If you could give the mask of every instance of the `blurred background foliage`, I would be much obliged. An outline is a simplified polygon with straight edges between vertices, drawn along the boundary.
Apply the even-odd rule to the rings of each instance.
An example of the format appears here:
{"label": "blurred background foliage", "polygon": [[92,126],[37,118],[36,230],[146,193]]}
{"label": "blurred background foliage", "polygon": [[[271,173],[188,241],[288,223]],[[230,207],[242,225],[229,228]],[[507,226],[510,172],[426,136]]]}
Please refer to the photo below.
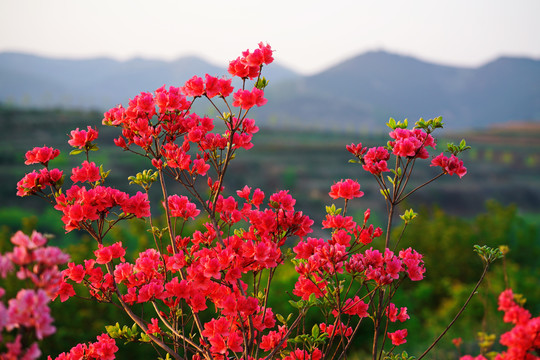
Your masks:
{"label": "blurred background foliage", "polygon": [[[539,129],[488,129],[481,133],[453,134],[445,130],[438,141],[443,144],[447,139],[458,143],[463,136],[474,149],[464,154],[469,172],[465,178],[446,177],[411,197],[400,211],[411,207],[420,214],[407,228],[399,247],[413,247],[423,254],[427,270],[425,279],[419,283],[405,282],[394,299],[397,306],[407,306],[411,319],[404,324],[409,329],[408,342],[401,347],[413,355],[420,354],[452,319],[466,299],[481,274],[482,262],[473,250],[475,244],[492,246],[508,245],[510,250],[504,261],[496,262],[469,307],[431,355],[430,359],[455,359],[459,356],[450,339],[461,336],[467,353],[479,353],[475,338],[478,331],[500,334],[508,329],[496,304],[498,294],[508,286],[528,299],[526,308],[534,314],[540,314],[540,269],[538,262],[540,251],[540,146],[527,140],[540,134]],[[3,185],[0,189],[0,252],[10,251],[9,237],[19,229],[29,233],[34,229],[56,236],[49,244],[66,249],[76,263],[90,256],[97,245],[87,236],[76,231],[65,234],[59,214],[39,199],[20,199],[15,196],[15,184],[30,168],[24,165],[24,153],[35,146],[52,146],[61,149],[62,155],[50,164],[69,173],[69,169],[79,165],[83,158],[68,156],[67,133],[77,127],[96,126],[101,133],[98,141],[101,151],[93,154],[91,160],[112,170],[108,183],[132,194],[140,189],[128,185],[127,177],[151,166],[140,159],[113,148],[112,138],[118,135],[114,130],[100,126],[101,113],[57,110],[22,110],[0,107],[0,122],[7,131],[0,133],[0,180]],[[255,147],[247,152],[240,152],[230,168],[226,188],[231,193],[246,184],[263,189],[268,196],[275,190],[288,189],[297,200],[296,208],[303,211],[315,220],[313,237],[329,237],[320,225],[326,205],[332,204],[327,194],[334,182],[346,178],[358,179],[366,196],[348,205],[348,213],[361,222],[365,208],[372,208],[372,222],[381,227],[385,221],[384,205],[374,181],[357,165],[346,163],[350,157],[345,148],[346,144],[362,142],[367,146],[382,145],[388,140],[384,134],[368,136],[358,132],[334,133],[278,131],[263,129],[254,138]],[[52,302],[52,308],[57,333],[43,343],[43,353],[54,355],[68,350],[77,343],[93,340],[110,324],[132,325],[116,308],[81,298],[74,298],[64,303]],[[144,221],[132,221],[111,231],[109,242],[121,241],[129,247],[128,259],[149,246],[151,240]],[[291,264],[276,272],[270,306],[286,317],[292,310],[285,299],[294,299],[292,292],[296,278]],[[136,344],[120,345],[119,358],[155,358],[156,354],[150,346]],[[370,325],[367,321],[355,344],[356,358],[363,358],[371,342]],[[435,170],[422,163],[413,177],[411,188],[429,178]],[[2,286],[11,292],[15,291],[12,280],[2,280]],[[151,194],[154,203],[159,204],[160,195],[157,186]],[[321,322],[321,316],[313,311],[308,322]],[[392,235],[395,239],[401,231],[398,223]],[[154,215],[160,215],[159,205],[152,209]],[[172,186],[171,193],[180,192],[180,188]]]}

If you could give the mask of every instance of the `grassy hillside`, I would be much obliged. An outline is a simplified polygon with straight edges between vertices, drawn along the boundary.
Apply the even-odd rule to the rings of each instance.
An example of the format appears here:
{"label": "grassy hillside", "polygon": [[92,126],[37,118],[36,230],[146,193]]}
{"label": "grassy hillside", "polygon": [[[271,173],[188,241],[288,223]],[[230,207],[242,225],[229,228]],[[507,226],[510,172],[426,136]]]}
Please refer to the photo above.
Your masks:
{"label": "grassy hillside", "polygon": [[[262,128],[253,141],[255,145],[250,151],[240,151],[231,168],[229,175],[228,189],[232,192],[246,184],[268,191],[289,188],[303,210],[309,214],[319,213],[330,200],[327,194],[333,182],[346,178],[360,179],[365,196],[358,202],[359,208],[372,207],[377,211],[380,193],[374,183],[358,164],[348,164],[349,154],[345,149],[346,144],[361,142],[369,146],[385,144],[388,139],[385,135],[362,135],[355,132],[327,132],[282,130],[278,131]],[[540,199],[540,144],[537,140],[540,133],[540,125],[532,123],[517,123],[496,127],[488,131],[474,133],[449,135],[449,139],[438,139],[440,152],[448,141],[456,142],[465,137],[472,148],[463,157],[469,173],[464,178],[446,177],[430,186],[424,191],[412,197],[409,205],[437,205],[454,214],[473,215],[483,210],[485,202],[489,199],[495,199],[503,204],[516,204],[519,210],[525,212],[539,211]],[[98,144],[102,150],[92,154],[94,162],[104,164],[105,169],[113,169],[110,180],[117,186],[128,191],[127,177],[151,166],[142,160],[124,153],[113,145],[112,139],[118,135],[116,129],[101,126],[102,113],[96,112],[82,112],[55,110],[21,110],[0,108],[0,123],[4,130],[0,134],[0,180],[3,185],[0,189],[0,196],[3,206],[27,206],[28,202],[15,196],[15,183],[31,168],[23,165],[25,152],[33,147],[46,145],[59,148],[63,154],[51,165],[66,169],[79,165],[82,159],[69,155],[68,134],[72,129],[85,127],[90,124],[101,132]],[[415,186],[428,179],[435,172],[425,163],[418,166],[418,171],[410,186]]]}

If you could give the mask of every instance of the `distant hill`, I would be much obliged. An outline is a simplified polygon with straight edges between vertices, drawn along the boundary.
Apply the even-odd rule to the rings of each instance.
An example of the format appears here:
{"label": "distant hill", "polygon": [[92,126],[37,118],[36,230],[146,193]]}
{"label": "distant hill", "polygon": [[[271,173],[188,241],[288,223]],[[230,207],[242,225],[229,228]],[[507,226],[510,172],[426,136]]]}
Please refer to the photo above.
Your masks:
{"label": "distant hill", "polygon": [[466,68],[443,66],[424,62],[414,58],[379,51],[369,52],[346,61],[318,74],[298,79],[283,86],[277,86],[270,89],[268,96],[272,106],[262,110],[277,119],[282,118],[294,123],[307,118],[314,127],[332,127],[328,124],[368,131],[381,128],[390,117],[415,121],[421,117],[430,118],[441,115],[451,128],[460,130],[485,127],[492,124],[515,120],[540,121],[540,61],[520,58],[500,58],[478,68]]}
{"label": "distant hill", "polygon": [[[414,123],[419,117],[429,118],[441,115],[453,130],[481,128],[494,124],[515,120],[540,121],[540,60],[503,57],[477,68],[450,67],[429,63],[410,57],[378,51],[361,54],[313,76],[302,76],[275,63],[267,67],[265,75],[271,82],[267,91],[268,105],[256,110],[256,117],[264,124],[281,127],[333,129],[367,132],[382,130],[389,117],[400,119],[407,118]],[[225,64],[219,67],[212,65],[197,57],[186,57],[171,62],[141,59],[119,61],[103,58],[83,60],[62,60],[15,53],[0,53],[0,102],[22,106],[42,107],[91,108],[103,110],[124,102],[141,91],[152,91],[164,84],[180,86],[193,75],[203,76],[207,73],[214,75],[226,75]]]}
{"label": "distant hill", "polygon": [[[181,86],[194,75],[203,77],[207,73],[214,76],[227,75],[226,63],[223,67],[215,66],[197,57],[184,57],[171,62],[136,58],[126,61],[118,61],[106,58],[100,58],[84,60],[72,60],[45,58],[26,54],[12,53],[0,53],[0,102],[13,103],[17,105],[37,107],[54,107],[107,109],[121,103],[127,103],[128,99],[143,91],[153,91],[163,85],[170,86]],[[268,76],[276,80],[297,77],[296,73],[278,65],[268,69]]]}

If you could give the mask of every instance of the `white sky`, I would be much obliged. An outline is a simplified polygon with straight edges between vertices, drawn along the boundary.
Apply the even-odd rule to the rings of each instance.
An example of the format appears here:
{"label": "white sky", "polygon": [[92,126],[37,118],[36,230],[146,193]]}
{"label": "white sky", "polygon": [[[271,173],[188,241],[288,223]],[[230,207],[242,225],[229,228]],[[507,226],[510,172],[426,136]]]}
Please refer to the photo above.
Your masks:
{"label": "white sky", "polygon": [[478,66],[501,55],[520,56],[540,58],[540,0],[272,0],[264,2],[253,0],[0,0],[0,51],[17,51],[60,58],[80,58],[105,56],[123,60],[137,56],[156,59],[171,60],[186,55],[198,55],[215,64],[225,66],[243,50],[256,47],[259,41],[267,42],[276,50],[275,57],[278,62],[304,74],[314,73],[348,58],[369,50],[385,50],[443,64],[466,66]]}

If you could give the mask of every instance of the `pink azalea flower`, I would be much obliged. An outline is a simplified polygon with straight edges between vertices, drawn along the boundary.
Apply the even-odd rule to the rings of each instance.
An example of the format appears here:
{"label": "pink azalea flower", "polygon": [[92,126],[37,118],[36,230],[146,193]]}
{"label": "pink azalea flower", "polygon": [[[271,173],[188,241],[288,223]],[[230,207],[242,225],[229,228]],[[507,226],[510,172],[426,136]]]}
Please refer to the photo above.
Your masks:
{"label": "pink azalea flower", "polygon": [[68,142],[71,146],[77,148],[81,149],[88,145],[93,141],[97,139],[98,135],[98,131],[88,126],[86,130],[79,130],[79,128],[72,130],[69,136],[70,140]]}
{"label": "pink azalea flower", "polygon": [[398,346],[407,342],[406,339],[407,333],[407,329],[402,329],[396,331],[392,333],[388,333],[388,337],[390,338],[392,343],[394,346]]}
{"label": "pink azalea flower", "polygon": [[73,168],[72,173],[71,179],[74,183],[77,182],[93,182],[97,181],[101,179],[100,170],[94,162],[89,162],[85,160],[81,167]]}
{"label": "pink azalea flower", "polygon": [[435,158],[434,157],[430,166],[436,166],[441,167],[445,174],[452,175],[457,174],[461,178],[467,173],[467,169],[463,165],[463,161],[458,158],[452,154],[450,158],[447,157],[442,153]]}
{"label": "pink azalea flower", "polygon": [[360,185],[358,182],[351,179],[346,179],[348,180],[338,182],[331,186],[331,190],[329,194],[333,199],[341,198],[349,200],[355,198],[364,196],[364,193],[360,189]]}
{"label": "pink azalea flower", "polygon": [[47,167],[49,161],[57,157],[60,153],[59,149],[54,149],[50,147],[35,147],[33,150],[29,151],[25,154],[26,161],[25,162],[26,165],[32,164],[39,163]]}

